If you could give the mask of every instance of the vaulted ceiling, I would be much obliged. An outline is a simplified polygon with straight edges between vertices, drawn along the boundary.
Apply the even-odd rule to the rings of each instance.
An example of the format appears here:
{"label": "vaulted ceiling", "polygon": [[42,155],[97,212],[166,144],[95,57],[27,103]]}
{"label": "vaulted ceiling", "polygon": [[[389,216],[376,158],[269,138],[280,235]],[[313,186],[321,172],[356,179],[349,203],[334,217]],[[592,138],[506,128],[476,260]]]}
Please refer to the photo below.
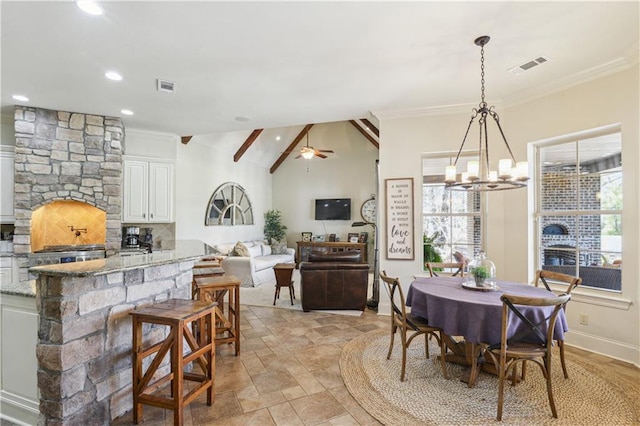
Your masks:
{"label": "vaulted ceiling", "polygon": [[[472,43],[478,35],[489,34],[492,41],[485,47],[488,102],[516,102],[615,70],[638,61],[638,2],[477,2],[210,2],[144,1],[102,2],[103,16],[88,16],[69,1],[43,2],[1,1],[2,29],[2,113],[12,115],[13,94],[29,96],[28,105],[52,109],[121,116],[121,109],[130,109],[135,115],[122,117],[127,127],[167,132],[183,136],[272,128],[368,118],[375,122],[375,116],[401,114],[479,102],[479,48]],[[549,61],[517,76],[507,70],[544,55]],[[175,82],[174,93],[157,91],[157,78]],[[118,71],[124,79],[118,82],[104,78],[108,70]]]}

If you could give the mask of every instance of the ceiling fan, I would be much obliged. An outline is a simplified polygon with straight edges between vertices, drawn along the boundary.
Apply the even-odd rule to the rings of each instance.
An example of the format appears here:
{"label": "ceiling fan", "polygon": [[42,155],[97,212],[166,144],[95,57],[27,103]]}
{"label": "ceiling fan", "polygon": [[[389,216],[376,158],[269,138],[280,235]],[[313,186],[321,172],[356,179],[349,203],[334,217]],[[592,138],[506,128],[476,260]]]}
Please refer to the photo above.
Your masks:
{"label": "ceiling fan", "polygon": [[300,149],[300,154],[295,157],[295,159],[302,158],[306,159],[310,159],[314,156],[324,159],[328,157],[322,153],[334,153],[334,150],[318,150],[311,146],[309,146],[309,137],[307,131],[306,138],[306,145]]}

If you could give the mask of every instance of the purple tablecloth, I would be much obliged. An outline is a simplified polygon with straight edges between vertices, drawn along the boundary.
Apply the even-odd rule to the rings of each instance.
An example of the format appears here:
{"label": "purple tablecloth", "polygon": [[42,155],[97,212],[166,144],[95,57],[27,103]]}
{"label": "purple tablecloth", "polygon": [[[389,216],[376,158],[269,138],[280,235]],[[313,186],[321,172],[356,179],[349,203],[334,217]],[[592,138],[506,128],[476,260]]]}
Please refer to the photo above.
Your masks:
{"label": "purple tablecloth", "polygon": [[[449,336],[464,336],[467,341],[473,343],[499,343],[501,338],[502,303],[499,297],[504,293],[521,296],[534,297],[556,296],[543,288],[516,283],[497,281],[499,290],[491,292],[474,291],[462,288],[461,284],[469,278],[432,277],[434,278],[416,278],[412,283],[407,294],[406,304],[411,307],[412,315],[426,318],[430,325],[442,328]],[[554,307],[524,307],[519,307],[529,319],[537,323],[550,314]],[[564,311],[560,310],[554,331],[554,339],[564,339],[564,332],[569,331]],[[513,336],[522,329],[522,321],[510,313],[508,328],[508,336]]]}

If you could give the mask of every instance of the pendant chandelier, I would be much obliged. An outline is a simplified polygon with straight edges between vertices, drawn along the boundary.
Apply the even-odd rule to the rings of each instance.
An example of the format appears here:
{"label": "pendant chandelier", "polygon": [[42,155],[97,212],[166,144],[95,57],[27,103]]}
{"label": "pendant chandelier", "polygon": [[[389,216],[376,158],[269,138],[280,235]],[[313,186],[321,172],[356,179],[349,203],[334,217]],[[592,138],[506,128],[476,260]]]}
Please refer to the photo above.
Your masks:
{"label": "pendant chandelier", "polygon": [[[517,162],[507,141],[499,121],[499,116],[494,110],[494,106],[488,107],[485,101],[484,72],[484,47],[490,40],[490,36],[480,36],[473,42],[481,48],[481,101],[477,109],[473,108],[471,118],[455,160],[454,164],[446,167],[445,172],[445,188],[453,190],[480,191],[494,191],[521,188],[527,186],[528,174],[528,165],[527,161]],[[487,123],[488,116],[493,119],[511,158],[499,159],[497,171],[490,168]],[[479,130],[479,145],[476,158],[467,162],[467,171],[461,173],[458,179],[456,166],[472,125],[476,118],[478,118]]]}

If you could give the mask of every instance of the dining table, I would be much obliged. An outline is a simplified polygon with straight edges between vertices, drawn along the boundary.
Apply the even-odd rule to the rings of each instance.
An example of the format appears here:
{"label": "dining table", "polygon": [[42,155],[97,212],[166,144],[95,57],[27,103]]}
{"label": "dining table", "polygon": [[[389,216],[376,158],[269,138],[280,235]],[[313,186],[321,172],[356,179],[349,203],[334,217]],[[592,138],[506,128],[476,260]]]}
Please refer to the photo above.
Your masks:
{"label": "dining table", "polygon": [[[469,387],[473,387],[481,369],[495,374],[495,367],[487,362],[479,362],[481,343],[495,344],[501,342],[502,318],[502,294],[508,294],[529,297],[556,297],[555,294],[543,288],[521,283],[497,280],[494,288],[482,288],[475,286],[469,277],[415,277],[410,286],[406,298],[406,305],[411,307],[412,315],[426,319],[429,325],[443,329],[443,339],[451,353],[447,353],[446,360],[471,367],[469,372],[463,376],[462,380],[467,382]],[[542,321],[552,312],[553,307],[543,307],[521,306],[521,311],[536,324]],[[523,321],[513,315],[508,316],[507,337],[519,336],[527,327]],[[564,310],[560,310],[556,322],[553,336],[555,340],[564,340],[564,332],[569,330]],[[461,336],[461,341],[455,338]],[[541,329],[545,333],[549,330]]]}

